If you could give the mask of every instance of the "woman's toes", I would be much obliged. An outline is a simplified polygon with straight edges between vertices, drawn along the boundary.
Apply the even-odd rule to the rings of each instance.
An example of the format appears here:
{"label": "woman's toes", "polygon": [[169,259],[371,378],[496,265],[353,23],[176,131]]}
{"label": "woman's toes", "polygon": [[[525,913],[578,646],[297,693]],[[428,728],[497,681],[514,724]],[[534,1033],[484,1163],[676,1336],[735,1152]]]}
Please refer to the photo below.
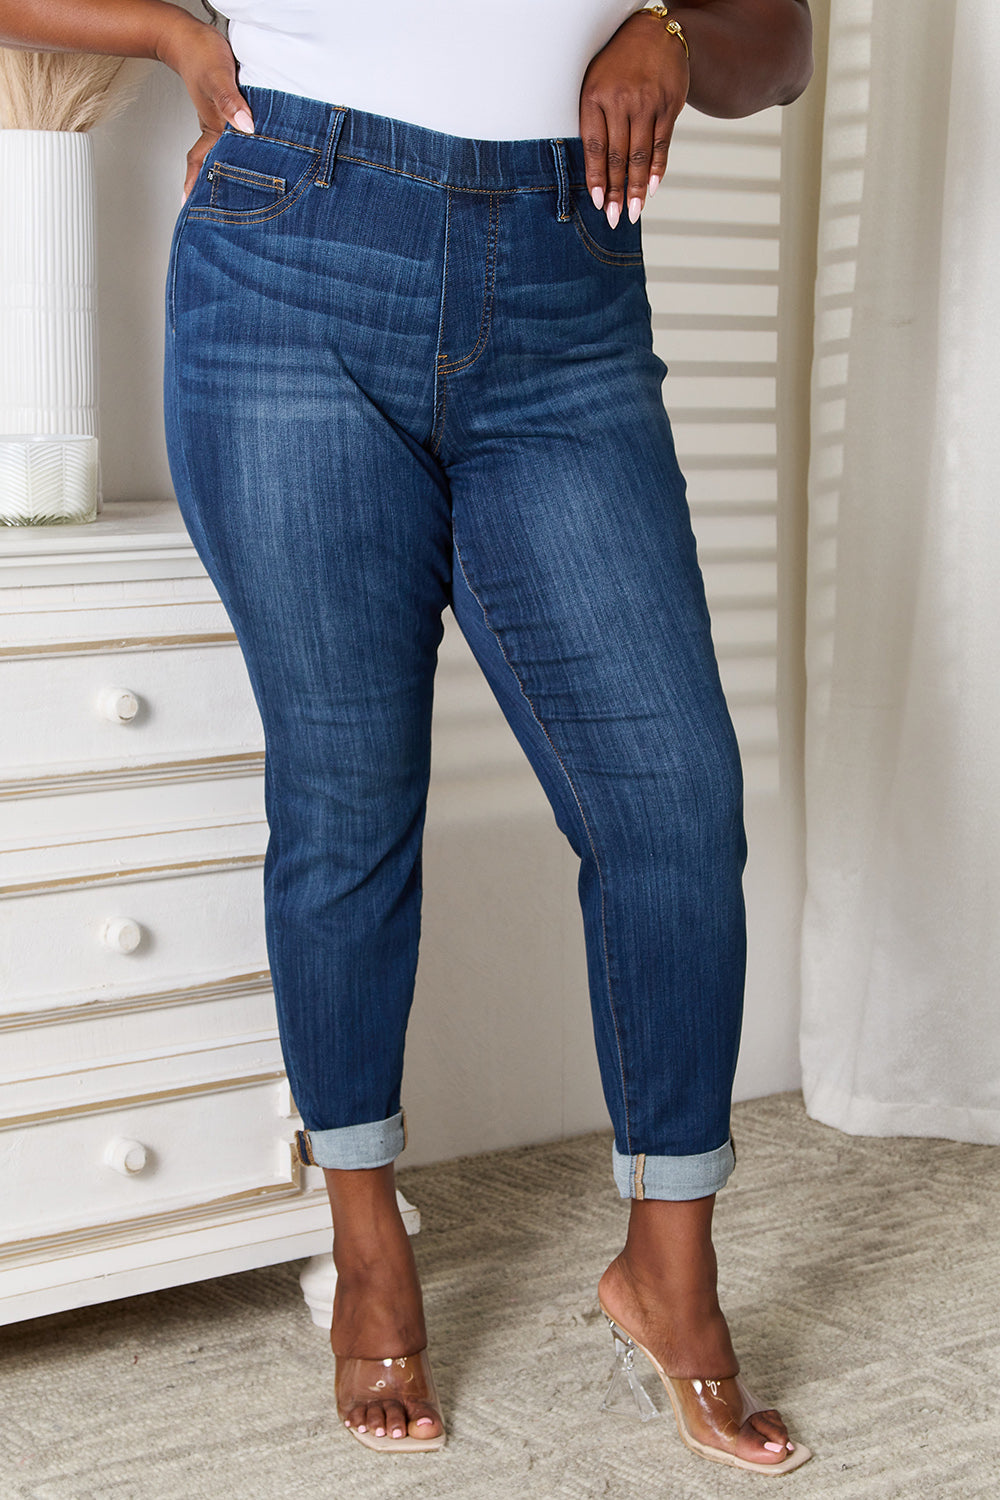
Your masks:
{"label": "woman's toes", "polygon": [[753,1414],[744,1425],[743,1435],[751,1440],[757,1450],[757,1456],[778,1462],[790,1452],[787,1429],[778,1412],[772,1409]]}
{"label": "woman's toes", "polygon": [[363,1428],[366,1424],[366,1419],[367,1407],[363,1404],[355,1404],[343,1413],[343,1417],[346,1425],[352,1428],[358,1429]]}
{"label": "woman's toes", "polygon": [[359,1403],[342,1413],[344,1424],[360,1433],[367,1432],[379,1437],[387,1436],[391,1439],[400,1439],[407,1436],[426,1439],[437,1437],[443,1432],[443,1424],[435,1408],[425,1403],[411,1403],[409,1409],[401,1401],[387,1400],[383,1403]]}
{"label": "woman's toes", "polygon": [[399,1401],[387,1400],[384,1404],[385,1424],[386,1433],[390,1438],[397,1439],[407,1436],[408,1419],[406,1409]]}
{"label": "woman's toes", "polygon": [[753,1426],[769,1441],[784,1444],[788,1438],[788,1432],[784,1422],[779,1412],[773,1409],[769,1409],[752,1414],[750,1420]]}
{"label": "woman's toes", "polygon": [[381,1403],[371,1403],[366,1406],[364,1420],[365,1428],[379,1437],[384,1436],[386,1431],[386,1422],[385,1411]]}
{"label": "woman's toes", "polygon": [[410,1436],[416,1438],[429,1439],[438,1436],[443,1430],[443,1423],[434,1408],[426,1405],[418,1405],[411,1409],[408,1432]]}

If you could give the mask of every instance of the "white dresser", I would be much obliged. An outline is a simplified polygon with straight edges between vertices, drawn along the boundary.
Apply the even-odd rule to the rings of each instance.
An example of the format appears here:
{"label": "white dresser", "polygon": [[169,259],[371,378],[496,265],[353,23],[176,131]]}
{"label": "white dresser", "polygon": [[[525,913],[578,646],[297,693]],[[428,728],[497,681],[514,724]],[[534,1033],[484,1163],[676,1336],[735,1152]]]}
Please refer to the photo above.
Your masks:
{"label": "white dresser", "polygon": [[303,1282],[318,1322],[332,1290],[329,1213],[320,1173],[293,1160],[294,1113],[279,1053],[264,943],[261,886],[266,831],[262,805],[262,732],[241,658],[226,616],[172,504],[110,504],[93,526],[0,530],[0,1182],[0,1323],[318,1253]]}

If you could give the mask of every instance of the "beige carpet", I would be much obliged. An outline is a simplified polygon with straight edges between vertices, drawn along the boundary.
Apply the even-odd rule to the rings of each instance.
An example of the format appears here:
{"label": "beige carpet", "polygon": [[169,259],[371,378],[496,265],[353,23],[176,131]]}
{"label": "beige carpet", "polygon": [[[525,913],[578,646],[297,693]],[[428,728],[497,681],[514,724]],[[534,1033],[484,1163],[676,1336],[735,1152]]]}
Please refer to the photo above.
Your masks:
{"label": "beige carpet", "polygon": [[424,1218],[416,1243],[451,1442],[442,1454],[384,1457],[366,1452],[338,1428],[332,1409],[332,1361],[299,1296],[295,1266],[276,1267],[0,1329],[0,1496],[5,1500],[413,1500],[690,1500],[764,1493],[760,1485],[780,1485],[783,1495],[870,1500],[993,1497],[1000,1494],[1000,1354],[998,1348],[1000,1161],[994,1149],[937,1141],[852,1139],[807,1120],[797,1094],[738,1105],[734,1119],[741,1163],[716,1212],[725,1301],[748,1382],[782,1410],[818,1456],[800,1472],[772,1481],[709,1464],[684,1450],[669,1419],[644,1425],[598,1412],[611,1346],[593,1296],[597,1276],[619,1245],[626,1213],[609,1183],[610,1139],[600,1135],[401,1173],[401,1184]]}

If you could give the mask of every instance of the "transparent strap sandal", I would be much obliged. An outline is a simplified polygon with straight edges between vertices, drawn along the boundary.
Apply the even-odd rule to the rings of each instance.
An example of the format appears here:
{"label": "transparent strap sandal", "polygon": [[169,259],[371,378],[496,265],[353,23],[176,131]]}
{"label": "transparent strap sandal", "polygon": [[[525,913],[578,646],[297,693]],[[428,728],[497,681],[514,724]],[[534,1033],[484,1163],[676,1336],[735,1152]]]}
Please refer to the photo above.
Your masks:
{"label": "transparent strap sandal", "polygon": [[637,1414],[644,1423],[660,1413],[643,1385],[636,1367],[636,1355],[643,1354],[667,1391],[682,1441],[693,1451],[706,1459],[762,1474],[781,1475],[800,1467],[813,1455],[803,1444],[790,1445],[786,1458],[766,1463],[738,1457],[734,1448],[747,1418],[768,1408],[754,1398],[738,1375],[718,1380],[669,1377],[652,1353],[619,1326],[605,1311],[614,1342],[615,1360],[609,1385],[600,1409],[616,1413]]}
{"label": "transparent strap sandal", "polygon": [[336,1356],[336,1398],[338,1413],[351,1435],[364,1445],[376,1451],[402,1453],[428,1452],[442,1448],[446,1441],[444,1432],[428,1438],[406,1435],[397,1438],[368,1430],[363,1431],[348,1419],[351,1412],[370,1404],[381,1405],[386,1402],[398,1402],[406,1407],[420,1409],[420,1416],[433,1414],[440,1423],[440,1406],[426,1351],[411,1355],[377,1360]]}

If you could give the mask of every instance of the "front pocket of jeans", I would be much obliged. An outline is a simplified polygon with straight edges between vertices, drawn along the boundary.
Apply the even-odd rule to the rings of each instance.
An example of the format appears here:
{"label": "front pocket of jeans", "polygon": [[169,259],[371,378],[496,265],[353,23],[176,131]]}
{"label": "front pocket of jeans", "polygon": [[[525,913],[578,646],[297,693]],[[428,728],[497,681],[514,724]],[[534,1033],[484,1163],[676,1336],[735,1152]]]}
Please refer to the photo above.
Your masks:
{"label": "front pocket of jeans", "polygon": [[632,224],[627,217],[623,218],[614,230],[608,223],[605,214],[595,209],[588,195],[581,193],[573,204],[572,223],[582,244],[591,256],[606,265],[634,267],[643,265],[639,224]]}
{"label": "front pocket of jeans", "polygon": [[207,158],[189,201],[189,217],[223,223],[246,224],[269,220],[281,214],[299,198],[316,176],[321,155],[318,148],[267,136],[247,136],[227,128]]}
{"label": "front pocket of jeans", "polygon": [[220,160],[213,163],[207,171],[206,177],[211,186],[210,207],[226,211],[252,210],[271,205],[286,193],[287,187],[285,178],[253,170]]}

